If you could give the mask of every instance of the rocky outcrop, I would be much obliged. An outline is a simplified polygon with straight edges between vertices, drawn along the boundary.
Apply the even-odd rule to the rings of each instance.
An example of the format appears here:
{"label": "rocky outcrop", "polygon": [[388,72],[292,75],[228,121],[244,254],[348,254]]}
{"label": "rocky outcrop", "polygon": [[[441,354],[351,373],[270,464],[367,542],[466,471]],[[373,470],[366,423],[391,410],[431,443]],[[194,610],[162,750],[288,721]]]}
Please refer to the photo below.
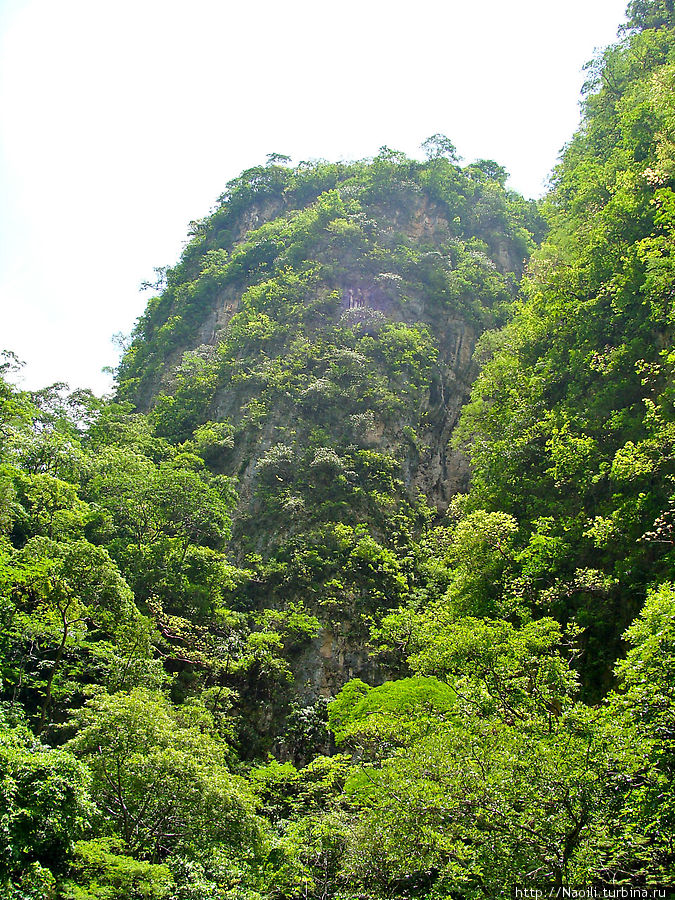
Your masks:
{"label": "rocky outcrop", "polygon": [[[518,198],[443,159],[419,163],[386,161],[290,172],[280,168],[250,170],[232,187],[220,208],[204,222],[164,295],[151,305],[122,373],[138,406],[152,406],[160,395],[158,427],[173,439],[186,440],[204,421],[226,423],[232,439],[208,457],[210,467],[236,480],[238,495],[232,543],[233,558],[243,566],[254,556],[271,570],[247,602],[255,609],[301,602],[320,615],[322,632],[293,659],[296,689],[303,703],[332,694],[354,675],[372,681],[384,677],[367,652],[359,602],[384,608],[396,602],[395,590],[361,584],[339,587],[360,573],[339,574],[352,552],[322,547],[342,528],[366,530],[384,554],[395,522],[402,517],[414,529],[419,496],[442,515],[454,495],[468,486],[468,459],[450,441],[477,372],[472,355],[481,332],[496,325],[514,295],[524,253],[525,227],[498,224],[525,220],[527,211]],[[346,595],[343,616],[323,612],[321,578]],[[311,556],[318,545],[312,576],[320,585],[315,597],[303,589],[303,551]]]}

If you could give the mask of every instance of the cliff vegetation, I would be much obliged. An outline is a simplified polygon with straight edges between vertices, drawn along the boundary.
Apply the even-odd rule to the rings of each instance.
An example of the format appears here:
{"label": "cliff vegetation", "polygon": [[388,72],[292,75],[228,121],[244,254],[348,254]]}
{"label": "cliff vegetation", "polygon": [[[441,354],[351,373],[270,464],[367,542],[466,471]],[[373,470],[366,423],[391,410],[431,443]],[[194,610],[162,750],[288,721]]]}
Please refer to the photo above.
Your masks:
{"label": "cliff vegetation", "polygon": [[462,165],[448,137],[428,138],[423,163],[384,147],[374,159],[351,163],[307,162],[294,167],[277,153],[231,182],[208,217],[195,223],[179,264],[162,271],[122,358],[113,400],[57,385],[30,393],[12,386],[12,354],[4,355],[0,392],[0,893],[2,900],[394,900],[471,900],[507,896],[512,885],[675,884],[675,350],[675,12],[671,0],[632,0],[620,40],[588,63],[581,124],[553,172],[550,191],[538,205],[507,189],[507,173],[493,160]]}

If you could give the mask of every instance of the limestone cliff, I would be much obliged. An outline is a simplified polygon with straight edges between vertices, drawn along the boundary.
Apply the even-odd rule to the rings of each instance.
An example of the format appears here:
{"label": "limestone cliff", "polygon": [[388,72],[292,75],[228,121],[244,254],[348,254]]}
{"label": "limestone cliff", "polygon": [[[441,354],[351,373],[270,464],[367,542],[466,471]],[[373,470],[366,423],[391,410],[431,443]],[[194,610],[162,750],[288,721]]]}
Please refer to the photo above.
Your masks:
{"label": "limestone cliff", "polygon": [[533,205],[505,189],[491,164],[462,167],[441,155],[421,164],[385,149],[375,160],[350,164],[304,164],[294,170],[276,165],[250,170],[229,185],[214,213],[193,227],[193,238],[161,295],[150,302],[119,371],[120,395],[151,411],[160,434],[198,450],[213,470],[233,477],[238,496],[232,544],[234,560],[257,571],[235,600],[244,609],[286,608],[300,602],[319,616],[323,630],[315,640],[297,650],[293,663],[300,692],[306,699],[335,691],[347,678],[373,668],[364,648],[368,617],[399,604],[410,578],[393,551],[467,485],[468,461],[448,443],[475,376],[473,352],[480,333],[505,321],[516,293],[518,278],[541,225]]}

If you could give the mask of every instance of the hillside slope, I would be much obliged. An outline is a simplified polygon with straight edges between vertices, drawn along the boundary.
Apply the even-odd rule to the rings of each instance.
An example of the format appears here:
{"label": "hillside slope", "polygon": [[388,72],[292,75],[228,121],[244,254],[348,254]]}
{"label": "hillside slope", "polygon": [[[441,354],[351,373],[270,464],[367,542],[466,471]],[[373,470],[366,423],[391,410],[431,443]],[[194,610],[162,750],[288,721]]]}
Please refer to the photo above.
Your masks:
{"label": "hillside slope", "polygon": [[422,164],[386,149],[368,163],[285,166],[279,156],[233,181],[214,213],[193,227],[193,239],[142,318],[120,368],[119,397],[107,401],[57,385],[29,394],[11,385],[11,355],[0,363],[0,899],[19,900],[482,900],[512,895],[516,885],[542,895],[646,893],[647,884],[675,893],[675,258],[675,5],[672,0],[632,0],[622,39],[590,64],[581,127],[565,150],[543,205],[548,235],[532,205],[503,189],[504,172],[492,161],[460,168],[448,140],[436,135]]}
{"label": "hillside slope", "polygon": [[250,170],[230,184],[214,213],[193,227],[195,234],[161,295],[150,303],[119,370],[119,395],[150,411],[157,433],[171,441],[213,440],[205,458],[213,471],[233,477],[238,495],[231,546],[238,564],[257,569],[240,602],[244,608],[285,608],[300,601],[326,626],[308,657],[299,664],[301,682],[310,681],[307,698],[332,694],[349,676],[366,672],[364,617],[395,606],[411,592],[411,575],[401,567],[400,550],[436,511],[444,511],[451,497],[468,486],[467,458],[448,444],[476,373],[471,357],[479,334],[505,320],[516,295],[518,276],[543,226],[533,204],[504,189],[505,173],[491,161],[460,168],[449,140],[438,136],[426,143],[430,159],[421,164],[385,148],[375,160],[350,164],[307,163],[290,170],[271,157],[269,166]]}

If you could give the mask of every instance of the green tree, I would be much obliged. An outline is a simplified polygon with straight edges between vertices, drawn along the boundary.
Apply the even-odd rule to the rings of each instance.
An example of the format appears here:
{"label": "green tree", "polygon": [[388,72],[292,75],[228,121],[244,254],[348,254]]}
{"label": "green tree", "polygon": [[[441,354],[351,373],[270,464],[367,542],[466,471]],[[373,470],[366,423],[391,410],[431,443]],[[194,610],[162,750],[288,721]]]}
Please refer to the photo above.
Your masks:
{"label": "green tree", "polygon": [[437,133],[426,139],[420,146],[429,160],[445,157],[452,162],[457,162],[458,158],[455,145],[445,135]]}
{"label": "green tree", "polygon": [[629,649],[625,659],[617,664],[618,689],[610,698],[607,713],[609,722],[618,722],[626,755],[620,760],[623,802],[619,818],[619,838],[613,842],[614,854],[607,867],[610,872],[634,878],[641,875],[673,885],[675,814],[675,632],[675,588],[669,582],[650,591],[643,610],[625,634]]}
{"label": "green tree", "polygon": [[[81,657],[87,654],[93,639],[115,646],[123,656],[139,651],[147,656],[149,633],[146,620],[140,615],[133,601],[133,595],[106,551],[85,541],[56,542],[44,537],[34,537],[22,549],[5,558],[8,567],[4,573],[12,602],[5,606],[5,677],[16,698],[27,691],[30,706],[39,696],[37,727],[40,732],[51,722],[56,700],[63,715],[63,706],[81,686]],[[89,656],[91,666],[96,658]]]}
{"label": "green tree", "polygon": [[260,827],[243,779],[230,773],[226,764],[226,747],[209,735],[214,726],[206,709],[194,703],[177,710],[161,695],[135,688],[131,693],[103,694],[91,700],[74,715],[78,733],[68,744],[69,750],[86,763],[92,774],[92,794],[101,831],[118,835],[130,854],[157,863],[182,853],[207,860],[212,847],[220,847],[242,861],[255,854],[261,840]]}
{"label": "green tree", "polygon": [[[0,831],[0,890],[9,888],[10,883],[27,886],[32,881],[53,885],[53,875],[64,871],[74,841],[83,833],[91,812],[88,790],[89,780],[87,769],[64,749],[51,749],[36,742],[23,726],[12,727],[4,721],[0,724],[0,802],[2,827]],[[21,896],[10,892],[9,896]]]}

